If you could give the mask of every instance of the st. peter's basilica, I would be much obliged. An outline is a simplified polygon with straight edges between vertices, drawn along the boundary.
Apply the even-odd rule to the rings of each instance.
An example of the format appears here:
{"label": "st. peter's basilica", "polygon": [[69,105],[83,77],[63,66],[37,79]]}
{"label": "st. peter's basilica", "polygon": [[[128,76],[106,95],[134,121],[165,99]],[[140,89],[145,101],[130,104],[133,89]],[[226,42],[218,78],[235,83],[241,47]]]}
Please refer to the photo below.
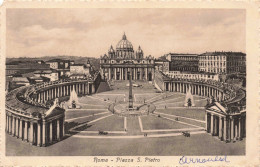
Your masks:
{"label": "st. peter's basilica", "polygon": [[130,75],[130,72],[132,72],[132,79],[135,80],[143,80],[152,81],[154,78],[154,59],[155,58],[150,55],[146,57],[144,57],[144,55],[143,51],[140,46],[137,50],[138,51],[134,51],[133,46],[129,40],[128,42],[126,35],[124,34],[122,38],[118,43],[116,46],[116,50],[114,50],[112,44],[108,52],[108,54],[104,54],[104,56],[101,56],[100,60],[101,74],[105,79],[112,80],[128,80]]}

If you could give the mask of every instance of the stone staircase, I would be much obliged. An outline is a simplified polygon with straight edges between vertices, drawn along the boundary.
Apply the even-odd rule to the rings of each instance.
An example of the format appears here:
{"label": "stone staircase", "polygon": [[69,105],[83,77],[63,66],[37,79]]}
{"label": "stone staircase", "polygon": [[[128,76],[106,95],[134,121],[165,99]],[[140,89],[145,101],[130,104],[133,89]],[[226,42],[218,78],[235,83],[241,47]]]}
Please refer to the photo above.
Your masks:
{"label": "stone staircase", "polygon": [[110,90],[110,88],[107,82],[103,81],[101,82],[100,83],[100,84],[96,92],[97,93],[105,92]]}

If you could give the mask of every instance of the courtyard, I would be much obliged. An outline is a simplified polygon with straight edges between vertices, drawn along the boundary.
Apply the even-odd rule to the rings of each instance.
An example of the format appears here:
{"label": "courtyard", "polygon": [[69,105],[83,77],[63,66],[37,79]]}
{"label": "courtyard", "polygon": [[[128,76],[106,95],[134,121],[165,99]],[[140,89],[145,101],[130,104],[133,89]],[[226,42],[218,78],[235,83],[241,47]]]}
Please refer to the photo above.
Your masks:
{"label": "courtyard", "polygon": [[[158,92],[151,83],[139,81],[135,83],[142,86],[133,88],[133,97],[134,105],[140,106],[144,104],[155,105],[155,111],[145,115],[133,116],[128,117],[115,114],[108,110],[111,104],[119,104],[128,102],[129,88],[126,81],[120,81],[111,84],[112,90],[87,96],[79,97],[77,105],[81,107],[77,109],[66,109],[65,118],[65,129],[66,135],[63,140],[47,147],[38,147],[32,146],[6,134],[6,145],[7,155],[11,156],[28,155],[62,155],[66,156],[71,155],[79,156],[118,155],[160,155],[164,156],[185,155],[245,155],[245,139],[234,143],[225,143],[205,132],[205,111],[204,107],[208,101],[205,97],[194,96],[195,107],[184,107],[185,94],[173,92]],[[185,137],[182,132],[190,132],[190,137]],[[65,108],[71,104],[66,103]]]}

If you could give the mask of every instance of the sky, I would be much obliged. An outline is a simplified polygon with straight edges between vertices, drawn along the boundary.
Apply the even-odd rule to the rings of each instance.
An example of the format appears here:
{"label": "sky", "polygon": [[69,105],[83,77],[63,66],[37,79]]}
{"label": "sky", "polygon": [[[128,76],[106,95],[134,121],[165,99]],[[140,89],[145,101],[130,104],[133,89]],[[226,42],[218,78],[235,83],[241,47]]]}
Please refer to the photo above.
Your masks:
{"label": "sky", "polygon": [[124,32],[129,40],[133,45],[135,51],[140,44],[145,56],[151,55],[155,57],[158,57],[168,53],[202,53],[208,51],[238,51],[245,52],[246,48],[245,39],[246,25],[246,10],[238,9],[143,9],[84,9],[7,9],[7,38],[7,57],[35,57],[64,55],[88,57],[99,57],[107,52],[111,45],[115,48],[117,43],[121,40]]}

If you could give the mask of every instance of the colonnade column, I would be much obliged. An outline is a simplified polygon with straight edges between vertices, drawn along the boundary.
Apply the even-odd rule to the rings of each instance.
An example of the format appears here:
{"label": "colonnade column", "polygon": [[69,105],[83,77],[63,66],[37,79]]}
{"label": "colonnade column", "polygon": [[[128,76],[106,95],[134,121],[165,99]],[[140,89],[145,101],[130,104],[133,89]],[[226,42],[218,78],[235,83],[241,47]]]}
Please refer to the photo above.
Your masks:
{"label": "colonnade column", "polygon": [[40,146],[41,144],[41,126],[39,122],[37,124],[37,146]]}
{"label": "colonnade column", "polygon": [[8,125],[9,123],[8,131],[10,135],[12,132],[12,126],[11,122],[12,120],[12,116],[8,116],[8,121],[9,119]]}
{"label": "colonnade column", "polygon": [[234,118],[231,117],[230,121],[231,125],[230,139],[231,140],[235,139],[234,138]]}
{"label": "colonnade column", "polygon": [[64,116],[62,123],[63,123],[62,126],[62,137],[66,136],[65,135],[65,118]]}
{"label": "colonnade column", "polygon": [[42,146],[46,146],[46,123],[44,120],[42,123]]}
{"label": "colonnade column", "polygon": [[58,118],[57,123],[57,139],[59,142],[60,138],[60,122]]}
{"label": "colonnade column", "polygon": [[33,145],[34,141],[33,135],[34,137],[33,132],[33,122],[30,122],[29,136],[29,141],[31,145],[32,143]]}
{"label": "colonnade column", "polygon": [[222,138],[222,130],[223,132],[222,125],[222,118],[223,117],[219,116],[219,138]]}
{"label": "colonnade column", "polygon": [[218,118],[215,114],[215,117],[214,122],[215,120],[214,125],[214,135],[217,135],[218,133],[217,129],[218,131],[217,123],[218,125]]}
{"label": "colonnade column", "polygon": [[16,118],[12,117],[12,134],[14,137],[15,133],[15,119]]}
{"label": "colonnade column", "polygon": [[53,139],[53,133],[52,128],[53,130],[52,126],[53,122],[52,124],[52,120],[49,125],[49,129],[50,135],[49,133],[50,136],[49,137],[50,141],[48,142],[52,143]]}
{"label": "colonnade column", "polygon": [[239,116],[238,123],[238,139],[241,139],[241,118]]}
{"label": "colonnade column", "polygon": [[224,117],[224,121],[223,134],[223,140],[226,141],[227,137],[226,139],[227,135],[227,122],[226,117]]}
{"label": "colonnade column", "polygon": [[25,124],[24,129],[24,141],[28,141],[28,124],[26,120],[25,122],[24,126]]}
{"label": "colonnade column", "polygon": [[15,130],[17,139],[19,136],[19,123],[18,125],[19,121],[17,117],[16,120],[16,125]]}
{"label": "colonnade column", "polygon": [[213,130],[214,124],[214,116],[211,112],[211,128],[210,132],[213,136],[214,134],[214,128]]}
{"label": "colonnade column", "polygon": [[206,121],[205,127],[206,131],[208,131],[207,126],[208,128],[207,124],[208,126],[208,119],[207,121],[208,115],[208,113],[206,111],[205,118],[205,123]]}
{"label": "colonnade column", "polygon": [[8,131],[8,115],[6,113],[6,129],[5,127],[7,133]]}
{"label": "colonnade column", "polygon": [[19,138],[23,139],[22,138],[22,121],[23,123],[22,119],[20,119],[19,128]]}

